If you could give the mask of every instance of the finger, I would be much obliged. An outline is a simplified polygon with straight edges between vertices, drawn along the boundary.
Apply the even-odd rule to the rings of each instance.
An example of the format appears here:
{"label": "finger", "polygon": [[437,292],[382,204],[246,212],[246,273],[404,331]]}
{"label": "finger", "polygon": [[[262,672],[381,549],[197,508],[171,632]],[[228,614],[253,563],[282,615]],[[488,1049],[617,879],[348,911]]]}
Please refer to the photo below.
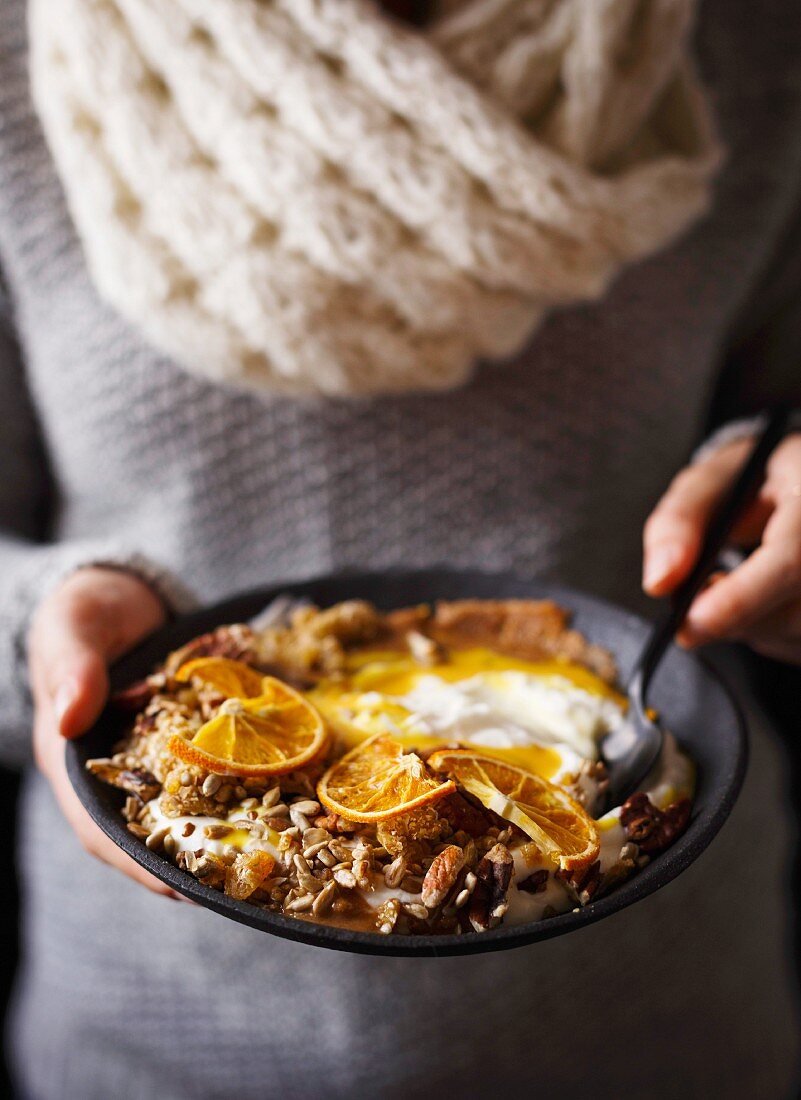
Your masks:
{"label": "finger", "polygon": [[766,616],[753,623],[744,634],[742,640],[757,652],[774,659],[793,664],[801,664],[801,599],[795,599],[781,606]]}
{"label": "finger", "polygon": [[108,692],[107,663],[163,622],[164,608],[157,596],[138,579],[122,572],[105,569],[87,569],[74,574],[42,607],[34,618],[29,647],[32,681],[36,701],[44,697],[52,701],[60,734],[73,738],[90,726],[99,715]]}
{"label": "finger", "polygon": [[691,607],[686,620],[687,629],[699,639],[743,637],[756,623],[801,593],[801,500],[791,501],[778,507],[766,526],[762,544],[742,565],[700,594]]}
{"label": "finger", "polygon": [[643,587],[651,596],[662,596],[673,590],[687,575],[697,560],[705,531],[712,514],[742,465],[749,446],[737,444],[721,449],[704,461],[684,469],[674,479],[645,524],[643,540],[644,550]]}
{"label": "finger", "polygon": [[38,634],[36,645],[31,647],[31,681],[36,706],[51,704],[55,730],[63,736],[70,738],[77,736],[95,721],[103,707],[108,691],[108,678],[105,659],[102,653],[75,630],[70,617],[53,613],[49,615]]}
{"label": "finger", "polygon": [[801,666],[801,640],[760,638],[748,644],[752,649],[764,656],[783,663]]}

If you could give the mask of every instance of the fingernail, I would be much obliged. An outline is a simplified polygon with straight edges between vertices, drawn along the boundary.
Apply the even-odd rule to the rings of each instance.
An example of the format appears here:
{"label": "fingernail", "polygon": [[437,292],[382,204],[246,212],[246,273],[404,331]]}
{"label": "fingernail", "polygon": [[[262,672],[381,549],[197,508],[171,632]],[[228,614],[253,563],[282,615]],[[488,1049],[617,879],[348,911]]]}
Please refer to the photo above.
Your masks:
{"label": "fingernail", "polygon": [[661,585],[678,565],[682,556],[682,547],[676,543],[666,543],[655,546],[648,552],[644,568],[643,585],[646,590],[658,589]]}
{"label": "fingernail", "polygon": [[77,686],[74,680],[66,680],[60,684],[55,693],[53,699],[53,706],[56,718],[60,731],[65,717],[78,696]]}

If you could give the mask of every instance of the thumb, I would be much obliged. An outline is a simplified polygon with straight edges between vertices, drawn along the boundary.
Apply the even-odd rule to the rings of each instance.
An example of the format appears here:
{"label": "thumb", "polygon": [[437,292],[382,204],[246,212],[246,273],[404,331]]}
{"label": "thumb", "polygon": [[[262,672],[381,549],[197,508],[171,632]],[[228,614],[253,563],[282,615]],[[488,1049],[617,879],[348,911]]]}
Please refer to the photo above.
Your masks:
{"label": "thumb", "polygon": [[70,739],[76,737],[92,725],[101,712],[108,694],[109,684],[105,656],[95,648],[78,639],[74,639],[72,646],[63,653],[60,660],[54,665],[50,678],[50,692],[57,731],[64,737]]}
{"label": "thumb", "polygon": [[37,703],[49,704],[56,728],[61,736],[75,738],[94,722],[103,708],[109,689],[107,664],[159,625],[165,614],[163,606],[153,592],[136,577],[97,568],[80,571],[67,580],[55,594],[41,606],[32,626],[30,652],[32,686]]}

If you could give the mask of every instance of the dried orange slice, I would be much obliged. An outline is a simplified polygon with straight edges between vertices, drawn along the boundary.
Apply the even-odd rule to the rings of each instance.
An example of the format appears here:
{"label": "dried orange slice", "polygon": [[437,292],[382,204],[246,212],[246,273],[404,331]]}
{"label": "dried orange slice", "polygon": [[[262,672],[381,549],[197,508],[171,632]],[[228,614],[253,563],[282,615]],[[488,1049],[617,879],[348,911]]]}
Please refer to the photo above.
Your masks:
{"label": "dried orange slice", "polygon": [[216,715],[202,726],[191,740],[177,734],[172,735],[168,744],[169,750],[180,759],[214,773],[255,777],[287,773],[308,764],[323,750],[327,740],[327,731],[322,718],[315,708],[295,690],[273,677],[262,677],[262,694],[255,698],[229,698],[222,703]]}
{"label": "dried orange slice", "polygon": [[223,657],[210,656],[196,658],[183,663],[174,675],[179,682],[188,682],[195,678],[210,686],[227,698],[248,698],[257,697],[262,694],[262,675],[243,662]]}
{"label": "dried orange slice", "polygon": [[589,865],[597,859],[600,846],[599,832],[596,824],[581,805],[560,788],[537,775],[503,761],[466,750],[438,750],[427,759],[432,770],[448,775],[489,809],[516,825],[534,841],[544,856],[562,869],[572,871]]}
{"label": "dried orange slice", "polygon": [[442,781],[432,776],[417,753],[405,751],[403,745],[384,734],[378,734],[358,745],[332,765],[322,777],[317,786],[318,799],[331,811],[349,820],[366,823],[379,821],[414,811],[455,791],[455,783],[450,780]]}

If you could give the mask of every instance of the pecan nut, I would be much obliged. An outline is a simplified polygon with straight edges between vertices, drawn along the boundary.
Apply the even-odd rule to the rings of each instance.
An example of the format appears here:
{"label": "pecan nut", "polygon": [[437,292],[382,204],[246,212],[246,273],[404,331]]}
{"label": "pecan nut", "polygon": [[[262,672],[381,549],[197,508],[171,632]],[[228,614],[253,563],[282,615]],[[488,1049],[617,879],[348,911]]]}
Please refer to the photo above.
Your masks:
{"label": "pecan nut", "polygon": [[219,627],[211,632],[198,636],[179,649],[169,655],[165,664],[167,674],[173,674],[188,660],[201,657],[216,656],[253,663],[255,659],[255,634],[247,624],[231,624]]}
{"label": "pecan nut", "polygon": [[546,867],[535,871],[526,878],[517,882],[517,888],[525,893],[534,894],[542,892],[546,889],[549,871]]}
{"label": "pecan nut", "polygon": [[123,790],[137,797],[143,802],[148,802],[157,796],[161,790],[162,785],[157,778],[144,768],[125,768],[114,764],[108,759],[98,759],[87,762],[87,769],[94,775],[105,783]]}
{"label": "pecan nut", "polygon": [[455,884],[464,865],[464,855],[462,849],[454,845],[449,845],[435,857],[428,870],[423,881],[421,892],[421,901],[427,908],[433,908],[440,905]]}
{"label": "pecan nut", "polygon": [[691,807],[689,799],[683,799],[670,805],[663,811],[654,806],[647,794],[639,792],[628,798],[621,808],[620,820],[628,839],[637,844],[641,852],[651,855],[661,852],[671,845],[677,837],[683,833],[689,822]]}
{"label": "pecan nut", "polygon": [[441,800],[437,807],[439,815],[449,822],[454,832],[463,831],[473,838],[484,836],[495,822],[491,816],[480,805],[475,805],[460,793],[454,793]]}
{"label": "pecan nut", "polygon": [[477,882],[471,900],[468,919],[476,931],[482,931],[493,927],[501,921],[508,907],[508,894],[514,862],[509,850],[502,844],[497,844],[486,853],[475,869]]}

